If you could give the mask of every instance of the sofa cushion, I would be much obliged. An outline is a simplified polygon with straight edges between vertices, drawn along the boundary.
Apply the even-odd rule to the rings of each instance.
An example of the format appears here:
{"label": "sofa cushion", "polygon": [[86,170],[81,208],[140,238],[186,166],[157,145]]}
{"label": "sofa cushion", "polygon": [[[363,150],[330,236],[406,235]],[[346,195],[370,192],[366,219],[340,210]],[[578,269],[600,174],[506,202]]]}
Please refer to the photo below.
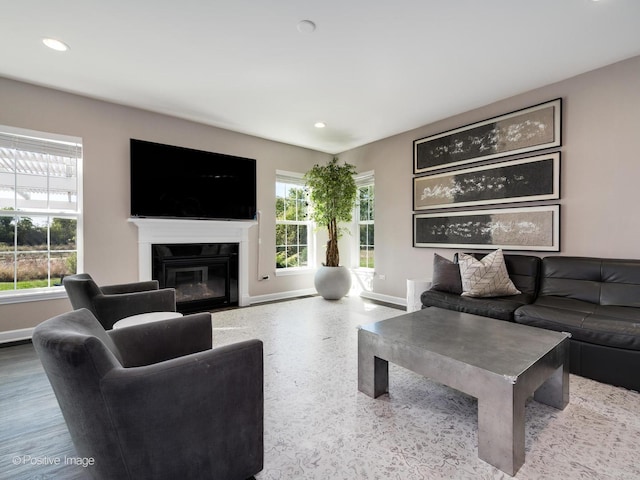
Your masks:
{"label": "sofa cushion", "polygon": [[485,298],[466,297],[451,293],[438,291],[431,289],[422,293],[421,298],[422,304],[426,307],[433,306],[466,313],[474,314],[487,317],[509,321],[514,321],[514,312],[518,308],[529,303],[533,300],[533,296],[526,294],[521,294],[512,296]]}
{"label": "sofa cushion", "polygon": [[586,314],[591,314],[596,311],[597,305],[593,303],[566,297],[546,296],[539,296],[533,303],[541,306],[563,310],[570,310]]}
{"label": "sofa cushion", "polygon": [[635,350],[640,350],[640,310],[631,307],[603,306],[571,298],[562,297],[544,296],[537,299],[533,304],[522,306],[515,311],[514,318],[517,323],[558,331],[571,332],[572,339],[598,345]]}
{"label": "sofa cushion", "polygon": [[640,313],[637,308],[633,307],[614,306],[602,305],[596,306],[594,315],[597,315],[604,318],[604,317],[608,318],[621,319],[633,321],[640,323]]}
{"label": "sofa cushion", "polygon": [[634,307],[640,307],[640,261],[636,260],[626,260],[604,259],[602,262],[602,280],[603,282],[600,295],[600,304],[604,305]]}
{"label": "sofa cushion", "polygon": [[472,256],[463,253],[459,255],[460,274],[462,282],[463,291],[462,296],[481,297],[494,297],[520,294],[509,277],[504,260],[502,250],[498,249],[479,260]]}
{"label": "sofa cushion", "polygon": [[540,295],[566,297],[597,304],[600,300],[601,276],[601,259],[584,257],[545,257],[542,261],[542,270]]}
{"label": "sofa cushion", "polygon": [[462,285],[460,276],[460,272],[458,264],[441,256],[434,252],[432,284],[431,288],[434,290],[453,293],[458,295],[462,293]]}
{"label": "sofa cushion", "polygon": [[528,255],[514,255],[504,254],[505,262],[509,276],[518,290],[533,297],[537,296],[539,285],[539,281],[541,261],[540,257]]}

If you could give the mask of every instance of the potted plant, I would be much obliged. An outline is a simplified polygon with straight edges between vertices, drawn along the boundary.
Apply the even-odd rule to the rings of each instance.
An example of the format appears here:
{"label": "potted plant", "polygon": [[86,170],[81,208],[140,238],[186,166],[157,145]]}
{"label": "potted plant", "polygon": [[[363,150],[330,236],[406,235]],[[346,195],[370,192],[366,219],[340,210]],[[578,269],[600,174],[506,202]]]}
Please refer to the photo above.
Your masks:
{"label": "potted plant", "polygon": [[304,175],[306,185],[310,190],[310,197],[312,204],[312,210],[311,217],[318,226],[326,226],[328,233],[328,238],[326,250],[326,260],[316,273],[314,282],[317,292],[326,299],[338,299],[344,297],[351,287],[351,276],[348,270],[339,264],[339,256],[338,241],[342,234],[340,222],[351,222],[357,192],[357,188],[354,180],[355,166],[347,163],[339,164],[337,156],[324,165],[316,165]]}

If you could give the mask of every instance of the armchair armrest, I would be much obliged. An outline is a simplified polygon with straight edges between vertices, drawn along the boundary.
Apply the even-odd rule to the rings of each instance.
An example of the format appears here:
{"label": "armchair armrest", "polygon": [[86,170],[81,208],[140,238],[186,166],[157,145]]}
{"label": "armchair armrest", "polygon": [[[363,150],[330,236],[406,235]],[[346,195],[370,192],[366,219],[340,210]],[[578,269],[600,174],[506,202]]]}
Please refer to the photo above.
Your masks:
{"label": "armchair armrest", "polygon": [[115,322],[129,316],[156,311],[176,311],[176,302],[175,289],[169,288],[165,289],[109,295],[100,294],[94,297],[93,303],[98,317],[107,329],[111,328]]}
{"label": "armchair armrest", "polygon": [[121,284],[117,284],[101,286],[100,289],[104,294],[116,294],[129,293],[153,290],[159,290],[159,280],[151,280],[147,281],[136,282]]}
{"label": "armchair armrest", "polygon": [[[110,413],[110,420],[116,430],[120,450],[128,453],[125,459],[131,478],[194,478],[206,471],[211,478],[247,478],[262,469],[264,449],[263,402],[263,346],[260,340],[251,340],[143,367],[114,369],[102,378],[100,386],[102,396]],[[170,458],[171,462],[157,462],[161,458]],[[193,450],[201,452],[194,457]],[[203,452],[201,445],[207,445]]]}
{"label": "armchair armrest", "polygon": [[210,349],[212,345],[212,333],[211,314],[207,312],[183,316],[172,319],[136,325],[121,329],[111,330],[107,332],[117,347],[123,359],[124,367],[137,367],[156,363]]}

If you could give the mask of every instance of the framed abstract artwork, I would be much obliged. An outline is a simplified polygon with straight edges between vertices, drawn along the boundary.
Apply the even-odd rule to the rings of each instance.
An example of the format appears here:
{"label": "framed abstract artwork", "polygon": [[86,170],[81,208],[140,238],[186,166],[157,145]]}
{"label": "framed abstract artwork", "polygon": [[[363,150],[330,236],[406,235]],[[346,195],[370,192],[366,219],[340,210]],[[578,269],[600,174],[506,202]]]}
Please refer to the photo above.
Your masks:
{"label": "framed abstract artwork", "polygon": [[414,141],[414,174],[418,174],[455,166],[550,148],[561,146],[561,115],[562,99],[556,99],[551,101],[455,129]]}
{"label": "framed abstract artwork", "polygon": [[437,213],[424,213],[414,214],[413,234],[414,238],[414,247],[491,249],[501,248],[507,250],[560,251],[560,205],[547,205],[483,210],[450,211]]}
{"label": "framed abstract artwork", "polygon": [[560,151],[549,154],[507,161],[414,178],[413,191],[413,207],[414,211],[456,207],[463,207],[531,201],[554,200],[560,198]]}

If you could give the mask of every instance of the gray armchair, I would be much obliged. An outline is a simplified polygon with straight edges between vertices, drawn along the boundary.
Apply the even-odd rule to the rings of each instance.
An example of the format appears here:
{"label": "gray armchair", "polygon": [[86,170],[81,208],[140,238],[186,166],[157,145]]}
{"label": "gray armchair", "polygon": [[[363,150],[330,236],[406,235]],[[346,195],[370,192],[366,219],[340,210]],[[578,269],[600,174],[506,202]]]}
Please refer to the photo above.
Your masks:
{"label": "gray armchair", "polygon": [[210,313],[200,313],[106,332],[90,311],[81,308],[47,320],[34,328],[33,343],[54,391],[79,456],[95,459],[88,468],[90,474],[97,479],[206,479],[243,480],[261,471],[263,466],[263,357],[261,340],[250,340],[213,349]]}
{"label": "gray armchair", "polygon": [[176,300],[175,289],[169,288],[159,289],[159,284],[156,280],[104,286],[99,287],[89,274],[83,273],[67,276],[62,281],[73,308],[76,310],[82,308],[90,310],[103,326],[107,330],[111,329],[116,322],[127,317],[144,313],[155,312],[176,312]]}

